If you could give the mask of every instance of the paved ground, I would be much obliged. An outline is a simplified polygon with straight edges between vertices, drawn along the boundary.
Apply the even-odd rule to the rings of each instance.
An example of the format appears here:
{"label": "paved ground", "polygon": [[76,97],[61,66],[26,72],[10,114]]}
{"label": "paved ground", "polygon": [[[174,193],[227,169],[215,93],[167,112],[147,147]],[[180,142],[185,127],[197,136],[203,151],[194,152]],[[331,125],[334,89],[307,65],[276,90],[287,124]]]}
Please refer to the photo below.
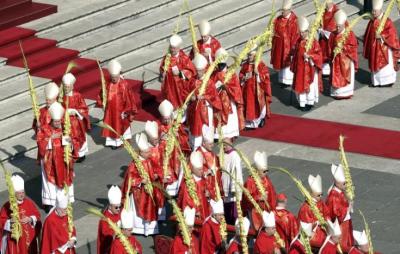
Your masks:
{"label": "paved ground", "polygon": [[[399,253],[400,247],[396,233],[400,231],[399,217],[400,205],[400,186],[400,161],[358,154],[349,153],[348,157],[353,174],[356,190],[355,208],[363,211],[368,219],[373,233],[373,241],[375,248],[383,253]],[[321,96],[321,100],[314,111],[306,113],[297,110],[290,101],[290,89],[281,89],[276,83],[277,78],[276,73],[271,72],[274,101],[272,108],[273,112],[323,120],[342,122],[400,131],[400,87],[398,82],[391,89],[373,89],[368,87],[370,79],[366,61],[360,57],[360,69],[356,76],[356,93],[353,99],[346,101],[336,101],[325,95]],[[86,214],[85,210],[90,206],[103,208],[107,201],[107,187],[112,184],[120,184],[126,167],[130,160],[124,150],[112,151],[102,147],[103,140],[99,136],[99,128],[95,127],[90,135],[89,142],[91,153],[83,164],[76,165],[76,202],[74,206],[75,224],[78,230],[78,253],[95,253],[95,241],[97,233],[97,218]],[[338,152],[334,151],[284,143],[253,139],[240,138],[237,145],[247,154],[252,154],[255,149],[268,151],[270,165],[287,167],[304,181],[309,173],[322,174],[324,189],[328,189],[331,183],[331,177],[329,173],[330,163],[338,163]],[[27,180],[26,185],[27,194],[40,204],[40,169],[34,160],[36,151],[32,150],[17,158],[9,160],[6,165],[14,171],[22,173]],[[293,183],[284,175],[278,172],[271,172],[271,177],[278,191],[288,193],[290,210],[297,213],[301,198]],[[75,0],[57,1],[60,6],[58,17],[51,17],[28,24],[29,28],[46,29],[51,21],[67,19],[65,12],[72,11],[80,1]],[[100,9],[113,3],[118,4],[115,8],[123,6],[124,0],[114,0],[109,3],[105,1],[96,1],[96,8]],[[139,238],[146,253],[152,253],[152,238]],[[14,139],[12,145],[15,151],[25,151],[29,144]],[[3,179],[0,179],[0,204],[8,198]],[[354,213],[354,228],[360,230],[362,226],[359,215]],[[67,32],[71,32],[65,23],[52,32],[61,36],[64,25]],[[237,30],[225,34],[223,40],[231,46],[238,42],[226,39]],[[130,57],[142,57],[143,52],[121,57],[127,64]],[[143,123],[134,122],[132,126],[135,132],[143,128]],[[361,24],[354,29],[360,39],[364,28]],[[163,227],[163,232],[169,235],[173,234],[173,226]],[[101,118],[101,112],[95,110],[91,112],[94,120]],[[127,76],[137,78],[143,72],[133,71]],[[14,152],[0,147],[1,152],[12,156]],[[90,1],[81,6],[82,10],[90,9]],[[392,18],[398,20],[397,14],[392,13]],[[150,86],[160,87],[155,81]],[[145,6],[146,1],[137,1]],[[400,20],[395,23],[400,28]],[[102,54],[99,49],[96,54]],[[155,68],[153,63],[149,68]],[[155,53],[161,56],[162,52]],[[30,140],[32,133],[28,135]]]}

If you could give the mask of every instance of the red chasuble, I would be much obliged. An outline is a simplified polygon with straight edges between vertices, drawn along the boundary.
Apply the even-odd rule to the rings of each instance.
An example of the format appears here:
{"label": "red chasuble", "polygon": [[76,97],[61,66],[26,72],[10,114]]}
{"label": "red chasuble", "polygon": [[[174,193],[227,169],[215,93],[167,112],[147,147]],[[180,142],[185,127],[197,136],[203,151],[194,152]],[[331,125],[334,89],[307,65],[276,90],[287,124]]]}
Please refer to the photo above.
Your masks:
{"label": "red chasuble", "polygon": [[[72,184],[74,176],[73,166],[73,162],[72,158],[69,166],[69,170],[67,170],[67,166],[64,161],[64,147],[62,144],[62,129],[56,129],[50,125],[46,125],[40,129],[37,135],[37,141],[39,153],[40,157],[44,159],[44,169],[48,181],[54,184],[59,188],[64,188],[65,184],[69,186]],[[47,149],[50,140],[52,149]],[[59,135],[55,138],[50,138],[54,135]]]}
{"label": "red chasuble", "polygon": [[[158,212],[159,204],[162,203],[164,198],[162,194],[157,188],[153,187],[153,195],[154,201],[152,200],[150,195],[145,191],[144,184],[141,183],[142,179],[134,162],[131,162],[128,167],[128,169],[125,174],[122,192],[123,196],[123,200],[130,197],[126,197],[126,193],[128,190],[129,177],[131,179],[131,183],[130,194],[132,194],[134,199],[137,216],[141,218],[146,221],[153,221],[157,220],[158,216]],[[156,181],[154,172],[157,172],[159,169],[152,162],[151,159],[141,160],[144,168],[148,174],[151,182]]]}
{"label": "red chasuble", "polygon": [[[105,220],[101,219],[99,222],[98,228],[97,247],[97,254],[110,254],[111,246],[114,236],[114,231],[113,231]],[[103,215],[107,218],[108,218],[115,223],[117,223],[120,219],[120,214],[114,214],[108,209],[106,209],[103,213]]]}
{"label": "red chasuble", "polygon": [[[51,254],[53,253],[58,254],[62,254],[58,249],[66,244],[70,239],[68,233],[68,216],[61,217],[57,215],[56,210],[57,209],[53,209],[48,215],[44,222],[42,234],[42,238],[41,251],[42,254]],[[69,254],[75,254],[75,248],[70,248],[64,253]],[[72,237],[76,237],[76,231],[75,226],[72,233]]]}
{"label": "red chasuble", "polygon": [[214,254],[214,253],[219,251],[221,247],[222,243],[222,239],[220,234],[219,231],[220,224],[214,219],[210,216],[205,221],[202,228],[201,236],[200,240],[201,242],[200,253],[203,254]]}
{"label": "red chasuble", "polygon": [[[222,105],[222,110],[218,113],[221,117],[222,122],[222,126],[228,124],[228,116],[232,113],[232,109],[231,102],[236,104],[239,123],[239,128],[240,130],[244,128],[244,122],[243,113],[244,105],[242,93],[240,83],[237,75],[235,73],[227,84],[217,89]],[[225,78],[226,72],[220,71],[214,73],[212,78],[216,84],[219,81],[223,83]],[[219,125],[218,124],[217,119],[215,126]]]}
{"label": "red chasuble", "polygon": [[213,169],[216,171],[214,175],[210,174],[205,177],[206,187],[206,188],[210,195],[210,199],[216,200],[217,198],[216,187],[215,182],[217,182],[220,190],[220,194],[222,197],[224,196],[222,182],[222,173],[220,169],[219,161],[216,155],[212,152],[208,151],[204,148],[200,147],[196,150],[202,153],[204,159],[203,170],[203,174],[206,174],[209,169]]}
{"label": "red chasuble", "polygon": [[376,39],[376,31],[379,25],[380,21],[379,19],[373,19],[369,21],[364,37],[364,45],[363,56],[368,59],[369,65],[371,72],[377,72],[388,64],[388,47],[393,51],[393,59],[394,65],[397,71],[397,60],[399,57],[399,41],[396,28],[389,17],[386,22],[383,30],[381,34],[383,40],[383,44],[380,39]]}
{"label": "red chasuble", "polygon": [[[221,48],[221,44],[220,43],[215,37],[211,36],[210,37],[210,42],[209,44],[205,43],[204,44],[202,39],[201,39],[197,41],[197,45],[199,50],[200,55],[205,53],[206,48],[210,48],[211,50],[211,57],[213,62],[215,59],[215,55],[218,49]],[[193,48],[190,53],[190,59],[194,59],[194,53]],[[207,58],[206,58],[207,60],[209,59]]]}
{"label": "red chasuble", "polygon": [[[110,254],[128,254],[123,245],[119,239],[116,239],[112,242]],[[132,235],[128,238],[131,245],[135,250],[136,250],[138,254],[142,254],[142,247],[139,241],[137,241],[135,237]]]}
{"label": "red chasuble", "polygon": [[[334,17],[334,15],[338,9],[335,3],[333,6],[330,10],[326,10],[324,13],[323,18],[323,30],[333,33],[336,29],[336,23]],[[330,61],[329,52],[328,39],[330,38],[326,38],[324,34],[320,36],[320,38],[319,42],[322,51],[323,63],[326,63]]]}
{"label": "red chasuble", "polygon": [[[182,92],[188,84],[188,81],[195,75],[196,71],[194,66],[189,57],[185,54],[183,50],[180,50],[178,56],[171,56],[170,60],[170,64],[168,69],[165,74],[161,88],[161,91],[163,98],[168,100],[171,102],[175,109],[181,106],[186,99],[183,95]],[[181,72],[185,76],[174,76],[172,70],[175,65]],[[164,75],[164,71],[165,55],[160,66],[160,73]]]}
{"label": "red chasuble", "polygon": [[189,194],[189,192],[187,186],[184,180],[182,182],[179,189],[178,194],[178,204],[181,209],[184,209],[187,205],[191,208],[195,208],[196,210],[196,216],[202,221],[204,221],[210,214],[210,207],[207,196],[206,195],[206,180],[202,178],[198,178],[193,176],[195,180],[196,186],[196,192],[199,199],[199,204],[197,207]]}
{"label": "red chasuble", "polygon": [[[213,113],[220,111],[222,107],[214,82],[210,79],[203,95],[203,99],[199,100],[191,101],[188,107],[187,112],[187,123],[188,123],[191,135],[196,137],[198,136],[202,136],[202,125],[210,125],[208,116],[208,112],[207,101],[213,109]],[[202,81],[195,78],[191,80],[186,94],[188,94],[195,89],[201,88]],[[198,95],[198,90],[196,90],[195,94]]]}
{"label": "red chasuble", "polygon": [[285,209],[279,208],[275,209],[276,229],[281,238],[285,243],[285,244],[287,251],[289,248],[290,244],[297,235],[299,231],[299,228],[297,220],[295,216],[289,211]]}
{"label": "red chasuble", "polygon": [[261,230],[258,235],[255,242],[254,249],[254,254],[275,254],[275,249],[279,248],[279,247],[274,236],[270,236],[263,230]]}
{"label": "red chasuble", "polygon": [[[51,119],[50,112],[49,114],[48,108],[49,107],[45,106],[41,108],[40,107],[39,113],[40,111],[39,123],[40,121],[40,126],[50,125]],[[32,129],[37,133],[38,130],[36,118],[34,118],[32,125]]]}
{"label": "red chasuble", "polygon": [[[259,205],[263,210],[270,211],[275,210],[276,204],[276,192],[274,187],[269,177],[264,175],[261,179],[263,185],[265,190],[266,190],[266,194],[268,205],[270,209],[267,209],[267,205],[264,202],[261,194],[258,190],[255,181],[253,177],[249,176],[246,181],[244,185],[244,186],[250,193],[252,197],[256,200]],[[243,199],[245,209],[248,210],[253,208],[252,204],[245,198]]]}
{"label": "red chasuble", "polygon": [[330,58],[332,62],[331,67],[331,83],[333,87],[337,89],[347,86],[351,81],[351,61],[353,61],[355,70],[358,69],[358,53],[357,55],[358,44],[357,39],[351,30],[345,42],[341,53],[334,58],[332,57],[334,56],[333,51],[343,36],[343,33],[331,33],[329,40],[328,46],[328,50],[330,53]]}
{"label": "red chasuble", "polygon": [[343,251],[348,252],[351,247],[352,247],[354,243],[352,221],[351,219],[344,221],[349,209],[349,203],[346,198],[344,193],[335,187],[333,187],[330,191],[327,198],[326,202],[327,208],[328,206],[329,215],[334,222],[337,218],[339,222],[342,234],[340,243]]}
{"label": "red chasuble", "polygon": [[[102,131],[102,137],[109,137],[115,139],[120,138],[124,133],[130,126],[130,122],[133,121],[133,117],[137,110],[135,101],[134,96],[130,90],[127,81],[121,77],[116,84],[110,82],[106,85],[107,95],[107,99],[106,108],[104,114],[104,122],[109,125],[121,135],[117,135],[105,128]],[[99,96],[97,100],[97,107],[103,107],[102,96],[102,90],[100,90]],[[124,118],[121,116],[124,112],[126,115]]]}
{"label": "red chasuble", "polygon": [[[189,248],[183,241],[183,239],[181,235],[176,235],[172,243],[171,248],[169,252],[171,254],[186,254],[189,252]],[[192,233],[191,245],[190,252],[191,250],[191,254],[200,254],[200,245],[199,241],[196,236]]]}
{"label": "red chasuble", "polygon": [[281,15],[274,20],[274,35],[272,40],[271,59],[271,63],[274,69],[277,70],[283,69],[290,66],[290,56],[293,49],[298,39],[299,35],[298,27],[297,22],[297,17],[294,12],[291,12],[289,17],[287,18]]}
{"label": "red chasuble", "polygon": [[[239,74],[239,78],[242,86],[242,90],[244,102],[244,114],[245,120],[250,121],[257,119],[259,117],[264,106],[266,106],[267,112],[267,118],[270,114],[269,106],[272,101],[272,95],[270,83],[270,78],[269,71],[267,67],[264,62],[260,61],[258,68],[259,77],[261,82],[257,82],[257,78],[254,69],[254,63],[245,62],[242,66]],[[245,79],[247,73],[251,74],[250,78],[246,80]]]}
{"label": "red chasuble", "polygon": [[336,254],[340,252],[337,252],[337,245],[332,242],[329,239],[321,248],[319,254]]}
{"label": "red chasuble", "polygon": [[291,69],[294,74],[294,79],[293,83],[294,89],[298,94],[305,93],[309,92],[310,85],[314,82],[314,75],[316,71],[319,76],[319,84],[320,90],[322,87],[321,69],[322,67],[322,56],[321,49],[317,41],[315,39],[312,46],[308,53],[307,53],[313,62],[314,64],[313,66],[310,61],[306,62],[304,56],[305,52],[306,40],[299,38],[295,48],[295,52],[291,67]]}
{"label": "red chasuble", "polygon": [[[299,211],[298,216],[298,220],[301,221],[308,223],[313,223],[313,228],[315,228],[317,224],[317,219],[314,215],[308,203],[304,202],[300,208]],[[324,242],[326,238],[326,234],[324,230],[318,225],[313,236],[310,241],[311,248],[312,247],[318,248],[321,247]],[[321,201],[319,201],[318,203],[317,201],[317,206],[321,213],[323,217],[327,220],[329,220],[329,213],[328,209],[325,204]]]}
{"label": "red chasuble", "polygon": [[[82,95],[77,92],[73,92],[72,96],[68,96],[68,108],[77,110],[79,114],[84,118],[81,120],[78,115],[70,115],[71,129],[71,134],[73,146],[74,157],[76,158],[78,157],[78,153],[81,148],[86,141],[86,132],[91,128],[90,124],[89,111],[85,101]],[[66,108],[66,102],[67,98],[65,95],[63,98],[63,107]]]}
{"label": "red chasuble", "polygon": [[288,254],[306,254],[305,249],[303,245],[300,241],[301,240],[297,239],[295,241],[291,243]]}
{"label": "red chasuble", "polygon": [[0,214],[0,239],[6,236],[6,246],[2,246],[2,242],[0,241],[0,249],[5,248],[5,254],[37,254],[39,245],[39,238],[41,226],[40,214],[36,206],[32,200],[26,197],[21,204],[18,204],[19,214],[19,218],[21,219],[24,217],[30,217],[34,216],[36,219],[36,223],[34,227],[32,223],[22,224],[22,234],[20,239],[18,243],[13,239],[11,237],[11,233],[4,230],[4,227],[7,221],[7,220],[11,219],[11,214],[10,203],[6,202],[1,209]]}

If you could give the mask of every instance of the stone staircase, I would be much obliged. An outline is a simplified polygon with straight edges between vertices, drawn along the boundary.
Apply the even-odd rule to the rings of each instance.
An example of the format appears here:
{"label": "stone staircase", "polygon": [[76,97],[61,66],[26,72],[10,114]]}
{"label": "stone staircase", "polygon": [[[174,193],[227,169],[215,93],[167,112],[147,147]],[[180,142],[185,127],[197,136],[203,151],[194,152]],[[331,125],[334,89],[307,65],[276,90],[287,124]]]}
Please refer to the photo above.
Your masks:
{"label": "stone staircase", "polygon": [[[59,47],[80,52],[78,56],[87,59],[97,59],[103,64],[116,57],[122,64],[125,78],[144,80],[146,88],[159,90],[159,84],[157,80],[159,63],[166,50],[168,45],[167,41],[177,21],[178,14],[182,1],[168,0],[142,0],[138,1],[126,0],[101,1],[67,12],[60,13],[23,25],[24,28],[33,29],[37,37],[51,40]],[[0,59],[0,160],[4,161],[11,158],[17,158],[25,153],[36,149],[36,145],[31,128],[32,114],[25,69],[5,65],[13,59]],[[251,37],[261,32],[264,28],[269,18],[272,5],[271,1],[257,0],[242,1],[234,0],[190,0],[190,6],[194,21],[198,22],[202,19],[209,19],[212,26],[212,34],[220,40],[223,46],[233,54],[238,54],[244,43]],[[294,0],[293,8],[297,15],[303,15],[312,17],[315,12],[312,1]],[[188,29],[187,15],[182,18],[179,34],[183,37],[185,50],[189,50],[191,46],[190,33]],[[51,80],[38,77],[33,77],[39,99],[43,104],[43,86]],[[357,14],[358,9],[342,0],[335,1],[342,6],[349,16]],[[92,65],[78,74],[78,81],[98,69]],[[94,119],[101,118],[101,110],[93,110],[91,114]],[[28,54],[39,54],[43,48],[38,47],[31,50]],[[41,69],[56,68],[57,63],[52,63],[47,66],[41,66]],[[81,89],[99,89],[99,83]],[[87,102],[92,108],[95,101],[88,99]],[[26,34],[27,39],[33,35]]]}

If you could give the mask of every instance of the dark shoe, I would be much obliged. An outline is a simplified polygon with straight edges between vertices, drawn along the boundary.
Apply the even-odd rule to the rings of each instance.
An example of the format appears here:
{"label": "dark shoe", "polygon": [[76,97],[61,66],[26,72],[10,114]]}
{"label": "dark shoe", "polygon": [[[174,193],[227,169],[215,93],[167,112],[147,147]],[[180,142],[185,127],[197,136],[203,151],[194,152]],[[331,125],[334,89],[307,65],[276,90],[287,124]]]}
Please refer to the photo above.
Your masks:
{"label": "dark shoe", "polygon": [[302,112],[306,112],[307,110],[307,106],[305,107],[299,107],[299,108]]}
{"label": "dark shoe", "polygon": [[262,119],[260,122],[258,127],[261,128],[265,125],[265,119]]}
{"label": "dark shoe", "polygon": [[112,150],[116,150],[120,148],[120,145],[119,147],[115,146],[110,146]]}
{"label": "dark shoe", "polygon": [[76,161],[76,163],[82,163],[86,158],[86,156],[82,156],[84,157],[79,157]]}
{"label": "dark shoe", "polygon": [[389,88],[393,86],[394,84],[393,83],[391,84],[383,85],[380,87],[385,88]]}
{"label": "dark shoe", "polygon": [[311,110],[313,106],[314,105],[306,105],[305,109],[306,107],[306,111],[311,111]]}

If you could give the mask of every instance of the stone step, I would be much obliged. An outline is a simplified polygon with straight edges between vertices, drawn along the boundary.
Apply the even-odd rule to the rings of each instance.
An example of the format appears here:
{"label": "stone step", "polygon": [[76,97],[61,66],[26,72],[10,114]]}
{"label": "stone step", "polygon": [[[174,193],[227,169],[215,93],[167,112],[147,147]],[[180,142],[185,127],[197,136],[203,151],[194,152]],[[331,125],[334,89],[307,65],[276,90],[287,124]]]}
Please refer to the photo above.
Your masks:
{"label": "stone step", "polygon": [[[252,21],[257,18],[259,19],[268,15],[268,9],[271,8],[271,4],[267,2],[258,0],[242,1],[228,0],[230,1],[220,1],[212,5],[207,6],[192,14],[194,22],[198,22],[203,19],[208,19],[212,25],[219,23],[224,25],[225,29],[229,29],[231,27],[243,25]],[[104,61],[129,54],[136,51],[139,51],[146,47],[152,46],[157,43],[166,44],[167,39],[170,37],[175,25],[175,21],[163,26],[155,28],[157,32],[156,34],[151,30],[145,33],[135,34],[123,38],[108,45],[98,47],[95,51],[88,54],[89,57],[94,56]],[[187,17],[182,21],[180,34],[185,34],[188,29]],[[251,19],[240,19],[237,17],[251,16]],[[212,33],[222,33],[218,29],[214,29]],[[229,22],[224,20],[229,20]]]}
{"label": "stone step", "polygon": [[51,31],[56,30],[60,28],[64,25],[74,21],[82,21],[90,18],[103,12],[122,6],[127,3],[133,0],[96,0],[95,4],[91,1],[87,1],[87,3],[83,1],[79,3],[79,6],[72,6],[74,5],[67,6],[59,5],[59,10],[56,14],[49,16],[24,24],[24,28],[28,28],[36,30],[40,34],[44,34]]}
{"label": "stone step", "polygon": [[[105,47],[125,37],[132,35],[137,35],[140,33],[145,33],[151,31],[156,28],[157,29],[161,26],[170,23],[175,24],[179,15],[180,1],[173,4],[170,4],[164,8],[159,8],[155,10],[149,15],[143,16],[143,17],[110,27],[102,27],[102,29],[93,34],[75,39],[61,44],[66,47],[80,49],[82,56],[94,50],[99,47]],[[190,4],[192,11],[200,11],[205,7],[210,6],[218,1],[215,0],[206,0],[208,1],[193,0]],[[187,20],[185,15],[182,19],[182,23]],[[112,29],[112,33],[106,32]],[[221,2],[227,2],[225,0]]]}
{"label": "stone step", "polygon": [[168,0],[147,0],[145,1],[132,1],[124,3],[117,8],[103,11],[82,20],[74,20],[69,22],[54,30],[45,33],[41,33],[41,37],[57,39],[59,45],[63,45],[68,41],[77,39],[81,37],[86,37],[93,33],[96,33],[105,28],[110,28],[128,21],[140,19],[156,10],[165,9],[169,9],[171,5],[175,8],[179,8],[180,1]]}
{"label": "stone step", "polygon": [[[0,117],[0,121],[18,114],[24,111],[30,110],[30,101],[25,99],[29,96],[29,92],[27,90],[26,82],[21,89],[26,91],[22,93],[19,93],[16,97],[12,97],[3,101],[0,101],[0,106],[8,104],[10,100],[18,106],[19,111],[15,111],[14,109],[8,109],[4,111]],[[230,26],[224,23],[223,26],[217,28],[216,31],[220,31],[218,29],[225,31],[230,31],[232,30]],[[233,14],[229,14],[229,20],[235,20],[236,18]],[[163,49],[155,51],[158,55],[165,50]],[[247,11],[247,9],[241,9],[239,14]],[[159,43],[157,44],[165,48],[164,44]],[[264,7],[266,10],[269,6],[267,3]],[[244,24],[237,24],[236,27],[237,28]],[[137,60],[143,62],[140,58],[134,58]],[[154,34],[152,31],[145,34]],[[166,33],[170,34],[170,30],[166,31]],[[129,68],[124,67],[125,70],[129,70]],[[258,0],[258,4],[263,3]],[[243,6],[243,4],[240,4],[239,8]],[[228,19],[228,15],[224,18]],[[187,43],[191,40],[186,40]],[[185,34],[188,35],[187,31]],[[39,90],[37,93],[40,94]],[[261,22],[264,24],[266,22]]]}

